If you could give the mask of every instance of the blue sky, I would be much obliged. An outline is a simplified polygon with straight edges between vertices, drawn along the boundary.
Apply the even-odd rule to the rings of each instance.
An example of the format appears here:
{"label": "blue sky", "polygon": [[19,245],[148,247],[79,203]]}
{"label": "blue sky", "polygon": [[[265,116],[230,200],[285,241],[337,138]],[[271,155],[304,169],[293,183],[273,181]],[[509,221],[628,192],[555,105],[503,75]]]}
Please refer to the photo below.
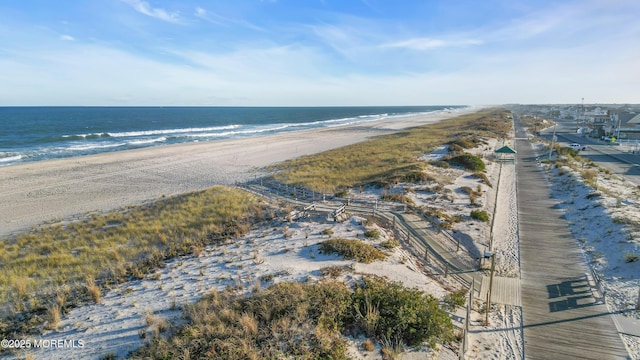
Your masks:
{"label": "blue sky", "polygon": [[401,105],[535,103],[579,103],[583,97],[586,103],[640,103],[640,0],[521,1],[515,0],[194,0],[2,0],[0,10],[0,105],[165,105],[232,106]]}

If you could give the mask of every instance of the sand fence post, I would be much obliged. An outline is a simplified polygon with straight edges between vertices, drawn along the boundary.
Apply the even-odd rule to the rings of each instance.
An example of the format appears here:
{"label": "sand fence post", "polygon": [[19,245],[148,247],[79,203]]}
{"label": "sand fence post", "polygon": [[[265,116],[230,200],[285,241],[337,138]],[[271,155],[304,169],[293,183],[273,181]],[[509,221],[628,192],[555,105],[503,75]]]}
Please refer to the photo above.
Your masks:
{"label": "sand fence post", "polygon": [[636,306],[636,310],[640,310],[640,286],[638,289],[638,297]]}

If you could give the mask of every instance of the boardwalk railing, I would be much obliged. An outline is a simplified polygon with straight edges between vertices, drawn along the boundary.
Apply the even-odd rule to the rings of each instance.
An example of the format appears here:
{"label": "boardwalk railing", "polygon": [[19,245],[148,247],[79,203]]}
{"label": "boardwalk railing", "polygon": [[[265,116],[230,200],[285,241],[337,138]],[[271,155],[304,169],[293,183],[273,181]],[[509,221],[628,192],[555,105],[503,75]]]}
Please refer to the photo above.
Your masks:
{"label": "boardwalk railing", "polygon": [[[430,245],[428,240],[422,237],[397,214],[393,214],[394,211],[406,212],[407,206],[383,202],[359,199],[347,199],[317,192],[291,185],[283,184],[271,178],[261,178],[244,185],[257,193],[269,192],[285,198],[304,199],[313,201],[321,199],[335,204],[338,200],[342,203],[339,207],[331,212],[331,216],[336,219],[347,211],[347,204],[349,208],[349,212],[371,217],[384,228],[392,229],[396,238],[404,242],[417,258],[423,258],[436,271],[431,275],[451,276],[465,287],[469,287],[471,281],[469,276],[460,276],[460,273],[475,271],[476,264],[471,258],[467,259],[457,256],[458,262],[464,264],[467,269],[461,268],[451,263]],[[432,241],[436,241],[450,253],[456,252],[459,248],[459,241],[448,231],[425,216],[420,217],[430,221],[434,226],[430,229],[425,230]],[[251,187],[260,186],[259,191]]]}

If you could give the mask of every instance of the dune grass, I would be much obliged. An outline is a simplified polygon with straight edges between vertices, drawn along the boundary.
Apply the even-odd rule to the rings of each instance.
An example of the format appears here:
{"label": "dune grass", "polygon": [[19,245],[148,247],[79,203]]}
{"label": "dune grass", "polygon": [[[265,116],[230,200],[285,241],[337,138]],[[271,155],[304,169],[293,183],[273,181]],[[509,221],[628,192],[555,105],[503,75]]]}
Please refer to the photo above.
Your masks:
{"label": "dune grass", "polygon": [[347,259],[352,259],[359,262],[368,263],[378,260],[384,260],[387,256],[382,252],[371,245],[358,240],[348,239],[330,239],[319,244],[320,251],[327,254],[336,253]]}
{"label": "dune grass", "polygon": [[501,109],[490,109],[476,113],[449,119],[433,124],[412,128],[393,134],[380,136],[370,140],[318,154],[305,156],[282,163],[271,168],[275,173],[275,179],[285,183],[299,185],[315,191],[334,193],[347,188],[372,184],[382,186],[390,185],[397,182],[418,180],[422,179],[426,165],[424,161],[420,160],[420,156],[431,151],[439,146],[453,142],[460,147],[481,143],[478,137],[506,138],[512,126],[508,111]]}
{"label": "dune grass", "polygon": [[149,204],[130,207],[106,214],[89,214],[85,219],[65,224],[61,223],[41,227],[0,241],[0,271],[6,276],[0,277],[0,302],[11,305],[3,310],[2,318],[31,313],[32,322],[16,321],[12,327],[0,331],[23,331],[40,322],[39,315],[61,296],[70,300],[58,305],[61,312],[72,305],[71,301],[86,301],[101,302],[100,292],[106,285],[138,277],[161,265],[164,259],[191,253],[195,249],[230,236],[239,235],[248,230],[250,222],[259,218],[265,213],[263,204],[254,196],[236,189],[216,187],[209,190],[161,199]]}
{"label": "dune grass", "polygon": [[327,281],[315,284],[305,283],[280,283],[248,296],[215,291],[197,303],[186,307],[188,323],[168,339],[158,338],[133,354],[133,358],[149,358],[166,359],[180,358],[203,359],[349,359],[348,346],[342,334],[364,335],[383,345],[391,343],[418,347],[425,341],[431,343],[452,341],[453,327],[450,317],[433,296],[378,277],[368,277],[353,290],[341,282]]}

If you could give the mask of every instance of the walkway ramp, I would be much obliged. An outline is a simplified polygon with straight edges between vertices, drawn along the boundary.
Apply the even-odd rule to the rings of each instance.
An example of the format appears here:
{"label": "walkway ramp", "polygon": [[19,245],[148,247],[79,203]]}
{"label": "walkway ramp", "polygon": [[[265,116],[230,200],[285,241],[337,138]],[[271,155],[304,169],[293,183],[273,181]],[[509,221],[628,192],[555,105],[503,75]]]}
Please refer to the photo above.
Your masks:
{"label": "walkway ramp", "polygon": [[[526,359],[627,359],[629,356],[606,306],[594,296],[585,274],[589,271],[577,242],[573,237],[566,222],[557,208],[541,168],[537,165],[536,156],[529,141],[518,139],[516,143],[517,157],[516,168],[521,260],[521,290],[523,314],[524,355]],[[517,137],[523,131],[516,121]]]}
{"label": "walkway ramp", "polygon": [[[493,281],[491,295],[491,303],[521,306],[521,288],[520,279],[494,276]],[[479,299],[482,300],[486,299],[490,284],[490,276],[483,276],[480,292]]]}

